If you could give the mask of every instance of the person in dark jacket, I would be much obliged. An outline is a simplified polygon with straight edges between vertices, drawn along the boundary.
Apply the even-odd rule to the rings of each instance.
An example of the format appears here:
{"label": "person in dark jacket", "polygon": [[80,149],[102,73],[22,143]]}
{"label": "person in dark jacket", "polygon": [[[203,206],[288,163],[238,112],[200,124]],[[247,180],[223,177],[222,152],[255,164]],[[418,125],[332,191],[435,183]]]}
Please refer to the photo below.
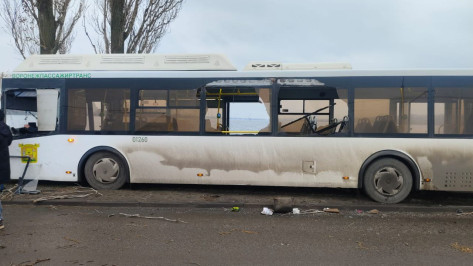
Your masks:
{"label": "person in dark jacket", "polygon": [[[0,184],[2,185],[10,180],[10,165],[9,148],[8,148],[12,141],[12,135],[9,127],[5,124],[4,120],[5,116],[2,110],[0,110]],[[0,201],[0,229],[4,228],[2,212],[2,206]]]}

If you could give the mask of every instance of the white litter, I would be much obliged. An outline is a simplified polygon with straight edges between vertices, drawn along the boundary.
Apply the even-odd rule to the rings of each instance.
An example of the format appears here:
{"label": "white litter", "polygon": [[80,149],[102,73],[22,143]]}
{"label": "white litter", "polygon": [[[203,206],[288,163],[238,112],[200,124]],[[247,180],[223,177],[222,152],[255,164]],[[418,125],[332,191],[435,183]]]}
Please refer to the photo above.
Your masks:
{"label": "white litter", "polygon": [[261,214],[268,215],[273,215],[274,210],[273,212],[273,210],[266,207],[264,207],[261,213]]}

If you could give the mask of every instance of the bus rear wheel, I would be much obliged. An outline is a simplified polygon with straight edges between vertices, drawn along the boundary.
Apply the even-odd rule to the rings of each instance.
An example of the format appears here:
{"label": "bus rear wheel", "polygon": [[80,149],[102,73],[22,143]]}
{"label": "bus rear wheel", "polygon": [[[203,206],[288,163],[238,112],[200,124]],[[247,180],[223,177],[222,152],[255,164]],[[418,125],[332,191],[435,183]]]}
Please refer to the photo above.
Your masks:
{"label": "bus rear wheel", "polygon": [[408,167],[402,162],[396,159],[390,158],[383,158],[375,161],[369,165],[365,172],[363,182],[363,189],[368,196],[375,201],[383,203],[390,203],[392,204],[401,202],[408,197],[412,189],[413,183],[412,174]]}
{"label": "bus rear wheel", "polygon": [[98,152],[91,155],[87,160],[84,169],[85,177],[87,181],[90,186],[96,189],[102,189],[113,190],[121,188],[125,184],[128,179],[128,174],[126,170],[125,163],[116,155],[112,153],[108,152]]}

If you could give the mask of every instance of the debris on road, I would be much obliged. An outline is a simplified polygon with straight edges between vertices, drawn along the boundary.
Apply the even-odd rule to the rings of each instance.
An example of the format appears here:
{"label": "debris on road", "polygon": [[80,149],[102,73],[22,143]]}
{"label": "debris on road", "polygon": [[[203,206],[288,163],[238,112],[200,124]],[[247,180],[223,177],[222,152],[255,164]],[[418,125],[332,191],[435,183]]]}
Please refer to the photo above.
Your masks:
{"label": "debris on road", "polygon": [[264,207],[261,213],[261,214],[268,215],[273,215],[274,211],[273,210],[266,207]]}
{"label": "debris on road", "polygon": [[274,212],[279,213],[288,213],[292,211],[293,207],[293,198],[291,197],[277,197],[275,198],[274,199]]}
{"label": "debris on road", "polygon": [[371,210],[366,213],[371,214],[377,214],[380,212],[378,211],[380,210],[374,209]]}
{"label": "debris on road", "polygon": [[466,246],[462,245],[461,245],[457,242],[451,244],[451,247],[459,251],[466,253],[473,253],[473,248],[471,247]]}
{"label": "debris on road", "polygon": [[17,191],[18,185],[15,185],[11,188],[7,189],[5,188],[1,191],[0,196],[0,200],[3,201],[8,201],[12,199],[15,194],[16,189]]}
{"label": "debris on road", "polygon": [[220,195],[214,194],[211,195],[205,194],[200,197],[202,198],[206,201],[214,201],[220,197]]}
{"label": "debris on road", "polygon": [[[49,200],[62,199],[63,199],[84,198],[92,195],[101,196],[103,195],[96,190],[92,188],[88,188],[80,186],[78,187],[74,187],[72,191],[70,190],[65,191],[57,195],[50,195],[38,198],[34,200],[33,199],[33,203],[36,203]],[[87,194],[82,194],[85,193]]]}
{"label": "debris on road", "polygon": [[240,208],[238,207],[232,207],[231,211],[234,212],[239,212],[240,210]]}
{"label": "debris on road", "polygon": [[301,214],[301,212],[299,208],[293,208],[292,213],[295,214]]}
{"label": "debris on road", "polygon": [[356,241],[357,245],[358,243],[358,248],[363,249],[370,249],[368,247],[364,246],[363,242],[359,241]]}
{"label": "debris on road", "polygon": [[258,232],[254,231],[253,231],[238,229],[234,228],[236,229],[232,229],[229,231],[219,232],[220,235],[228,235],[233,233],[234,232],[239,232],[249,234],[258,234]]}
{"label": "debris on road", "polygon": [[324,208],[323,211],[329,213],[340,213],[339,209],[337,208]]}
{"label": "debris on road", "polygon": [[47,259],[35,259],[37,260],[33,262],[29,261],[22,262],[16,265],[21,266],[33,266],[42,262],[50,261],[51,259],[49,258],[45,258]]}
{"label": "debris on road", "polygon": [[119,213],[120,215],[125,216],[131,218],[136,218],[153,219],[158,219],[167,221],[172,222],[174,222],[179,223],[177,222],[183,223],[187,223],[187,222],[176,219],[176,220],[163,217],[144,216],[142,216],[139,214],[133,214]]}
{"label": "debris on road", "polygon": [[66,195],[48,196],[44,197],[33,200],[33,203],[36,203],[49,200],[60,199],[67,199],[78,198],[82,198],[90,196],[92,194],[87,194],[83,195]]}
{"label": "debris on road", "polygon": [[300,211],[300,214],[312,214],[323,213],[325,212],[320,210],[314,209],[307,209],[309,210],[304,210]]}
{"label": "debris on road", "polygon": [[75,243],[80,244],[80,241],[67,237],[64,237],[65,240],[70,241]]}
{"label": "debris on road", "polygon": [[457,213],[458,216],[467,215],[473,215],[473,212],[460,212],[462,213]]}

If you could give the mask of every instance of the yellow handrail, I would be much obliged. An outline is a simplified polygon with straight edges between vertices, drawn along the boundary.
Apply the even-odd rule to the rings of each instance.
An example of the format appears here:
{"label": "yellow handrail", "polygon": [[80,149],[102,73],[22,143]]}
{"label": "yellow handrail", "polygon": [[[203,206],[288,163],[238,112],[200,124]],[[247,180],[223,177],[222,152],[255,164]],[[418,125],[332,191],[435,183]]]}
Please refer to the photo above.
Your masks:
{"label": "yellow handrail", "polygon": [[227,96],[231,96],[248,95],[258,95],[258,93],[244,93],[238,92],[236,93],[206,93],[206,96],[218,96],[222,95]]}
{"label": "yellow handrail", "polygon": [[259,133],[259,131],[220,131],[223,133],[239,133],[250,134]]}

